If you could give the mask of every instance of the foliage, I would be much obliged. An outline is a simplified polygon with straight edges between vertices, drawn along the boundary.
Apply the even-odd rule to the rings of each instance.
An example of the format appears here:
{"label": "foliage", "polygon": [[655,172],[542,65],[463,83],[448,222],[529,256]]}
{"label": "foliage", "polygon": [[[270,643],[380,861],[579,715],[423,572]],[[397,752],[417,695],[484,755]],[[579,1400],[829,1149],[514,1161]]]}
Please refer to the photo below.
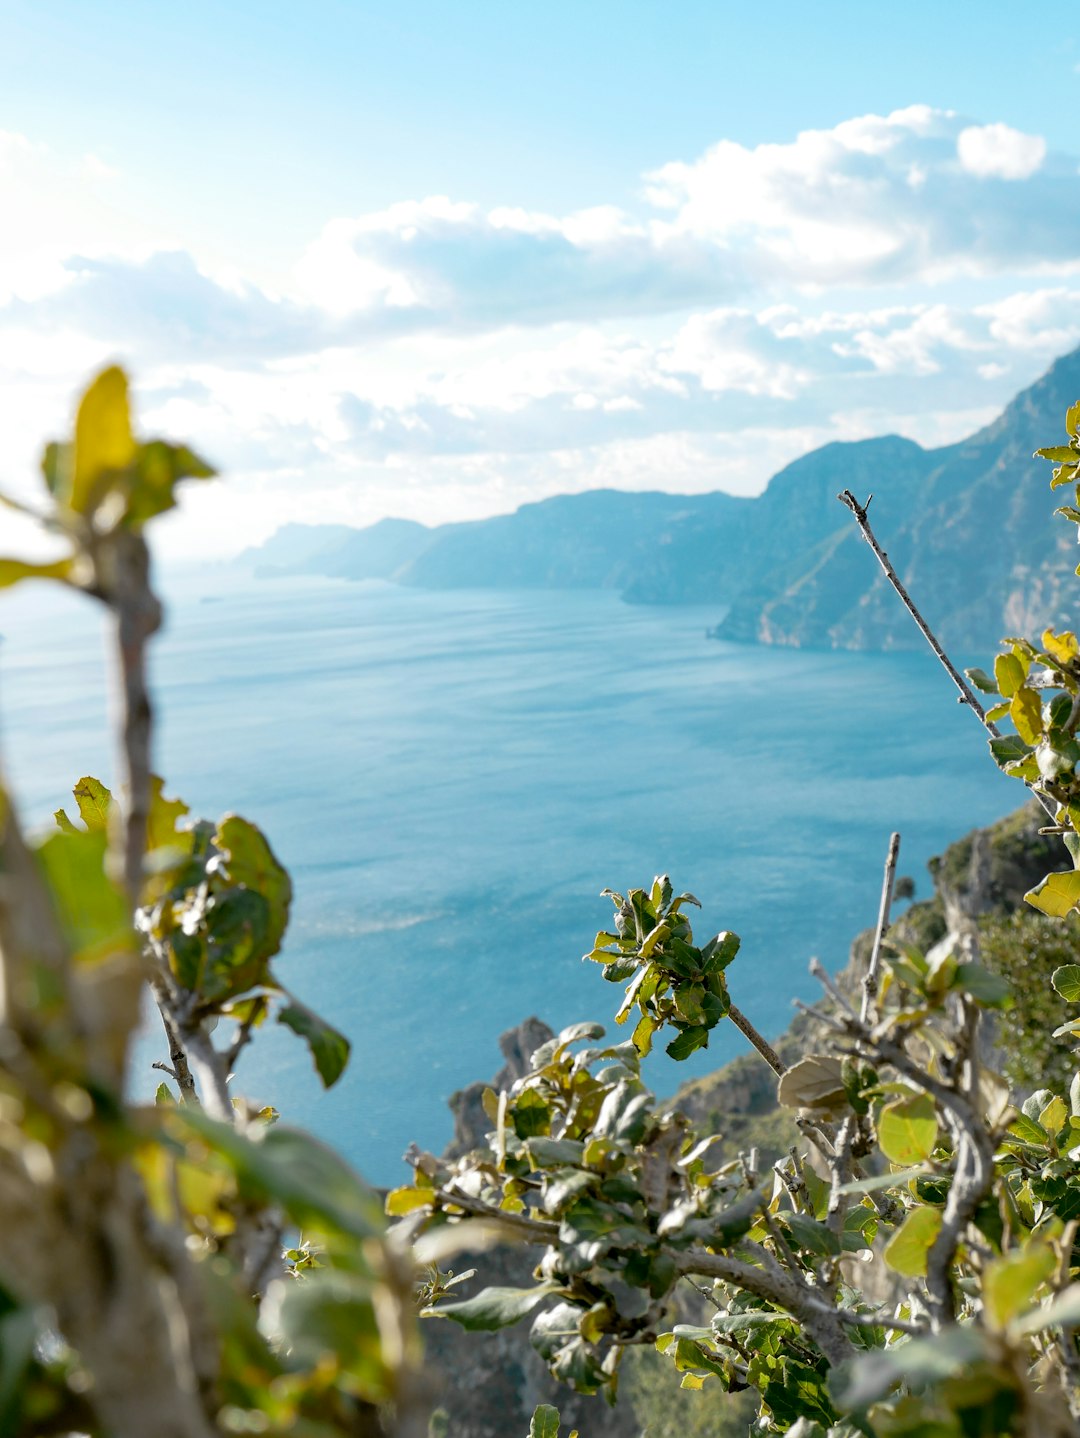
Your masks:
{"label": "foliage", "polygon": [[[1005,962],[981,963],[975,929],[929,948],[907,940],[937,930],[918,905],[888,938],[895,846],[860,996],[819,973],[825,993],[804,1019],[805,1051],[780,1058],[733,1005],[727,978],[740,941],[726,929],[698,945],[686,909],[698,903],[664,878],[612,898],[614,918],[585,956],[625,989],[612,1040],[598,1024],[572,1025],[536,1051],[523,1078],[483,1100],[490,1127],[484,1147],[454,1161],[413,1151],[414,1181],[379,1202],[330,1149],[232,1093],[236,1063],[270,1013],[307,1042],[323,1083],[334,1083],[348,1060],[348,1041],[281,986],[270,968],[288,926],[291,882],[259,829],[237,815],[194,823],[154,775],[144,651],[160,620],[142,527],[173,504],[176,483],[211,472],[189,449],[134,437],[124,374],[107,369],[83,395],[72,440],[45,451],[46,522],[69,550],[47,564],[0,560],[0,584],[37,576],[78,588],[106,605],[118,623],[125,789],[114,794],[88,775],[74,787],[77,818],[58,809],[55,832],[31,847],[0,793],[0,1421],[5,1432],[83,1431],[95,1438],[201,1438],[244,1431],[318,1438],[347,1433],[419,1438],[428,1429],[414,1309],[481,1333],[528,1321],[533,1346],[562,1383],[615,1401],[621,1373],[640,1386],[645,1369],[624,1355],[646,1347],[669,1364],[688,1400],[757,1404],[758,1430],[814,1438],[1069,1434],[1080,1420],[1080,1075],[1020,1097],[987,1063],[986,1018],[1019,1019],[1033,1046],[1046,1014],[1014,999]],[[1080,850],[1080,640],[1047,629],[1038,643],[1015,638],[976,684],[999,697],[990,725],[1008,714],[1016,733],[990,737],[998,764],[1036,789],[1075,860]],[[734,1020],[776,1072],[778,1097],[800,1139],[769,1164],[755,1146],[733,1154],[711,1123],[701,1130],[645,1088],[639,1065],[659,1034],[676,1060],[696,1052],[724,1019]],[[457,1252],[495,1239],[540,1249],[531,1285],[465,1291],[471,1277],[437,1267]],[[127,1058],[147,985],[161,1013],[170,1052],[155,1104],[141,1104],[127,1091]],[[1080,965],[1063,962],[1049,976],[1064,1019],[1053,1036],[1071,1048],[1080,1032]],[[1080,908],[1080,868],[1048,876],[1028,897],[1050,922]],[[1080,477],[1080,404],[1068,413],[1069,445],[1041,452],[1056,463],[1054,485]],[[533,1438],[558,1436],[559,1412],[542,1404],[532,1418]],[[1041,926],[1036,945],[1045,968],[1059,953]]]}
{"label": "foliage", "polygon": [[[417,1153],[413,1185],[390,1194],[386,1210],[437,1231],[480,1220],[542,1250],[531,1289],[479,1292],[426,1310],[468,1328],[495,1328],[528,1319],[534,1346],[560,1381],[614,1401],[624,1350],[649,1343],[668,1356],[687,1390],[757,1393],[760,1431],[809,1435],[1065,1435],[1080,1421],[1080,1250],[1080,1079],[1073,1062],[1060,1090],[1041,1086],[1018,1105],[1005,1078],[988,1067],[983,1030],[995,1010],[1009,1024],[1015,1000],[1003,964],[982,965],[975,928],[925,952],[901,934],[940,939],[939,918],[916,913],[889,938],[887,922],[894,869],[887,866],[881,918],[859,1001],[819,972],[826,994],[809,1014],[820,1039],[790,1066],[773,1054],[780,1102],[796,1115],[803,1142],[764,1170],[757,1150],[725,1156],[717,1132],[695,1132],[681,1114],[656,1103],[640,1081],[639,1062],[663,1028],[675,1030],[667,1052],[686,1058],[732,1010],[726,971],[740,945],[728,931],[697,947],[684,907],[666,876],[614,899],[615,919],[586,956],[627,989],[615,1021],[636,1020],[629,1042],[607,1043],[599,1025],[575,1025],[534,1053],[530,1070],[506,1092],[484,1096],[491,1127],[485,1147],[453,1162]],[[996,761],[1043,796],[1075,860],[1080,858],[1080,647],[1074,635],[1046,631],[1038,645],[1011,639],[991,678],[974,670],[975,683],[1004,697],[989,723],[1009,714],[1018,733],[990,738]],[[1045,879],[1027,898],[1045,914],[1059,917],[1080,905],[1080,867]],[[687,1284],[705,1288],[714,1310],[707,1322],[671,1324],[676,1295]],[[1066,963],[1051,973],[1057,1003],[1080,1005],[1080,965]],[[1069,411],[1070,454],[1047,452],[1072,477],[1080,476],[1080,404]],[[1075,1045],[1080,1017],[1068,1017],[1052,1037]],[[1028,1004],[1023,1021],[1034,1046],[1038,1021]]]}
{"label": "foliage", "polygon": [[[117,622],[126,787],[118,797],[89,775],[74,785],[75,817],[58,809],[55,832],[28,846],[7,798],[0,792],[0,1271],[0,1431],[11,1435],[77,1431],[98,1438],[198,1438],[240,1432],[299,1435],[419,1433],[424,1410],[409,1254],[387,1239],[380,1202],[329,1148],[232,1093],[232,1078],[241,1051],[270,1013],[306,1040],[324,1084],[335,1082],[348,1059],[348,1041],[281,986],[269,966],[284,940],[291,897],[290,879],[257,826],[236,815],[196,823],[151,772],[151,704],[145,685],[145,645],[160,621],[142,528],[173,504],[176,482],[212,473],[189,449],[133,435],[125,375],[110,368],[82,396],[71,442],[48,445],[42,465],[48,504],[40,518],[70,546],[65,558],[45,564],[0,560],[0,584],[45,577],[82,590],[107,605]],[[127,1057],[147,983],[162,1014],[170,1051],[156,1103],[144,1105],[126,1089]]]}

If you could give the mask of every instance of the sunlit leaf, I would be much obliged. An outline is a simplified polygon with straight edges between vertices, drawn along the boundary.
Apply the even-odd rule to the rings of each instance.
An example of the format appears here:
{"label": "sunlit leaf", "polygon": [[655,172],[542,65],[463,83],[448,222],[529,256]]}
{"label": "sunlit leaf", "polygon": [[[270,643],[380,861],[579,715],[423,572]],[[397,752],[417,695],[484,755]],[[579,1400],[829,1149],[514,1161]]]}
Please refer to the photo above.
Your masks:
{"label": "sunlit leaf", "polygon": [[134,462],[136,451],[130,416],[127,377],[119,367],[110,367],[101,373],[86,390],[77,412],[70,495],[66,496],[69,507],[78,513],[87,515],[94,512],[117,475]]}
{"label": "sunlit leaf", "polygon": [[1061,918],[1075,908],[1080,901],[1080,871],[1074,870],[1067,872],[1056,872],[1049,874],[1033,889],[1023,896],[1028,904],[1051,917]]}

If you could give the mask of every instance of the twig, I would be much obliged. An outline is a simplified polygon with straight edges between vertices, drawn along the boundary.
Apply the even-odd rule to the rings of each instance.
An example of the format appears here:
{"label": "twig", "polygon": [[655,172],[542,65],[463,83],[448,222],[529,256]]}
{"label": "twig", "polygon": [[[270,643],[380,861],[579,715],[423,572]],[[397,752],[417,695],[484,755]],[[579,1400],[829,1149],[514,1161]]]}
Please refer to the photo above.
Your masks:
{"label": "twig", "polygon": [[995,724],[987,718],[985,711],[966,681],[952,663],[909,595],[884,551],[880,547],[867,519],[868,498],[866,506],[859,504],[850,490],[844,490],[837,496],[838,500],[851,510],[862,535],[872,550],[888,580],[959,691],[962,702],[969,706],[992,737],[1000,737],[1000,732]]}
{"label": "twig", "polygon": [[815,957],[810,960],[809,967],[810,974],[818,980],[826,990],[840,1009],[853,1020],[856,1016],[854,1010],[846,997],[831,978],[819,959]]}
{"label": "twig", "polygon": [[[1001,734],[995,723],[991,721],[969,685],[952,663],[907,591],[885,553],[881,548],[867,520],[867,510],[872,496],[861,506],[849,490],[844,490],[837,496],[838,500],[852,511],[861,534],[872,550],[889,582],[959,691],[959,701],[969,707],[992,738],[1000,738]],[[1050,817],[1056,819],[1056,810],[1035,785],[1029,781],[1025,781]]]}
{"label": "twig", "polygon": [[900,835],[894,831],[890,838],[884,874],[877,926],[869,962],[862,986],[863,990],[860,1019],[864,1025],[872,1021],[878,990],[878,978],[883,940],[889,925],[892,898],[897,866],[900,843]]}
{"label": "twig", "polygon": [[[158,999],[162,1021],[168,1040],[172,1068],[165,1071],[171,1072],[179,1087],[182,1101],[198,1104],[198,1098],[195,1081],[190,1069],[186,1051],[174,1026],[161,1004],[162,1000],[159,994]],[[152,1067],[165,1069],[164,1065],[155,1063]]]}
{"label": "twig", "polygon": [[457,1207],[472,1215],[489,1219],[507,1229],[516,1232],[529,1241],[551,1243],[558,1239],[559,1227],[557,1223],[534,1219],[493,1207],[482,1200],[450,1190],[439,1188],[434,1191],[434,1196],[443,1204]]}
{"label": "twig", "polygon": [[786,1071],[786,1066],[775,1050],[734,1003],[730,1003],[727,1015],[778,1076],[782,1076]]}
{"label": "twig", "polygon": [[850,1038],[849,1027],[838,1020],[801,1000],[797,999],[793,1001],[793,1006],[808,1017],[837,1032],[846,1038]]}

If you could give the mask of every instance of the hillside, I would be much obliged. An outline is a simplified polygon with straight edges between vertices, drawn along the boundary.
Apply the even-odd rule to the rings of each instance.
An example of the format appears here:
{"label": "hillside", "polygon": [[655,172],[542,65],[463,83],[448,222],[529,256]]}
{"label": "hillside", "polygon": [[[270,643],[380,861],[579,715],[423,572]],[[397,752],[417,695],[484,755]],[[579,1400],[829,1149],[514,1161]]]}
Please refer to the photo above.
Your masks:
{"label": "hillside", "polygon": [[992,648],[1003,634],[1070,619],[1075,550],[1064,527],[1048,523],[1057,501],[1049,492],[1047,467],[1031,459],[1034,448],[1059,439],[1065,410],[1080,394],[1079,349],[1059,360],[1041,380],[1020,394],[992,424],[960,443],[930,450],[897,436],[823,446],[782,469],[757,498],[739,498],[720,492],[689,496],[604,490],[547,499],[488,520],[432,527],[391,519],[359,531],[341,526],[289,526],[238,561],[262,577],[307,573],[354,579],[383,579],[427,589],[486,588],[612,588],[632,603],[731,606],[714,634],[725,640],[819,648],[910,649],[922,641],[891,594],[836,493],[849,487],[860,499],[873,492],[872,523],[902,577],[945,642],[959,650]]}

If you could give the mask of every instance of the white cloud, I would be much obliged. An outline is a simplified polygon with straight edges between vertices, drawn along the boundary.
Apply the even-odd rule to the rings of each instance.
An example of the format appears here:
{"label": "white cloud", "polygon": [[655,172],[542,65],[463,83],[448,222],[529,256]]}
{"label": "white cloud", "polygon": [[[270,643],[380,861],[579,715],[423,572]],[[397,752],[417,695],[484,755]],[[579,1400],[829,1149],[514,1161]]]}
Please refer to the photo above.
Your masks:
{"label": "white cloud", "polygon": [[1046,144],[1042,137],[1026,134],[1001,123],[980,126],[970,126],[961,131],[957,139],[957,153],[962,167],[969,173],[982,178],[997,178],[1011,181],[1028,179],[1040,169],[1046,157]]}
{"label": "white cloud", "polygon": [[189,500],[191,517],[169,521],[174,544],[193,544],[196,522],[218,528],[222,546],[249,542],[239,515],[247,504],[255,531],[314,514],[364,523],[390,511],[437,519],[489,513],[549,493],[602,485],[755,491],[782,464],[813,443],[897,430],[930,444],[958,438],[1080,338],[1080,290],[1065,277],[1080,272],[1080,177],[1075,159],[1047,154],[1039,138],[920,105],[751,148],[723,140],[694,161],[666,165],[650,176],[634,213],[600,203],[565,216],[433,197],[327,223],[291,272],[259,284],[168,237],[140,231],[120,209],[124,182],[88,154],[69,161],[19,136],[0,135],[0,203],[10,223],[0,233],[0,424],[6,437],[0,486],[32,473],[41,439],[63,428],[75,387],[91,368],[118,357],[135,371],[146,429],[190,440],[234,478]]}

